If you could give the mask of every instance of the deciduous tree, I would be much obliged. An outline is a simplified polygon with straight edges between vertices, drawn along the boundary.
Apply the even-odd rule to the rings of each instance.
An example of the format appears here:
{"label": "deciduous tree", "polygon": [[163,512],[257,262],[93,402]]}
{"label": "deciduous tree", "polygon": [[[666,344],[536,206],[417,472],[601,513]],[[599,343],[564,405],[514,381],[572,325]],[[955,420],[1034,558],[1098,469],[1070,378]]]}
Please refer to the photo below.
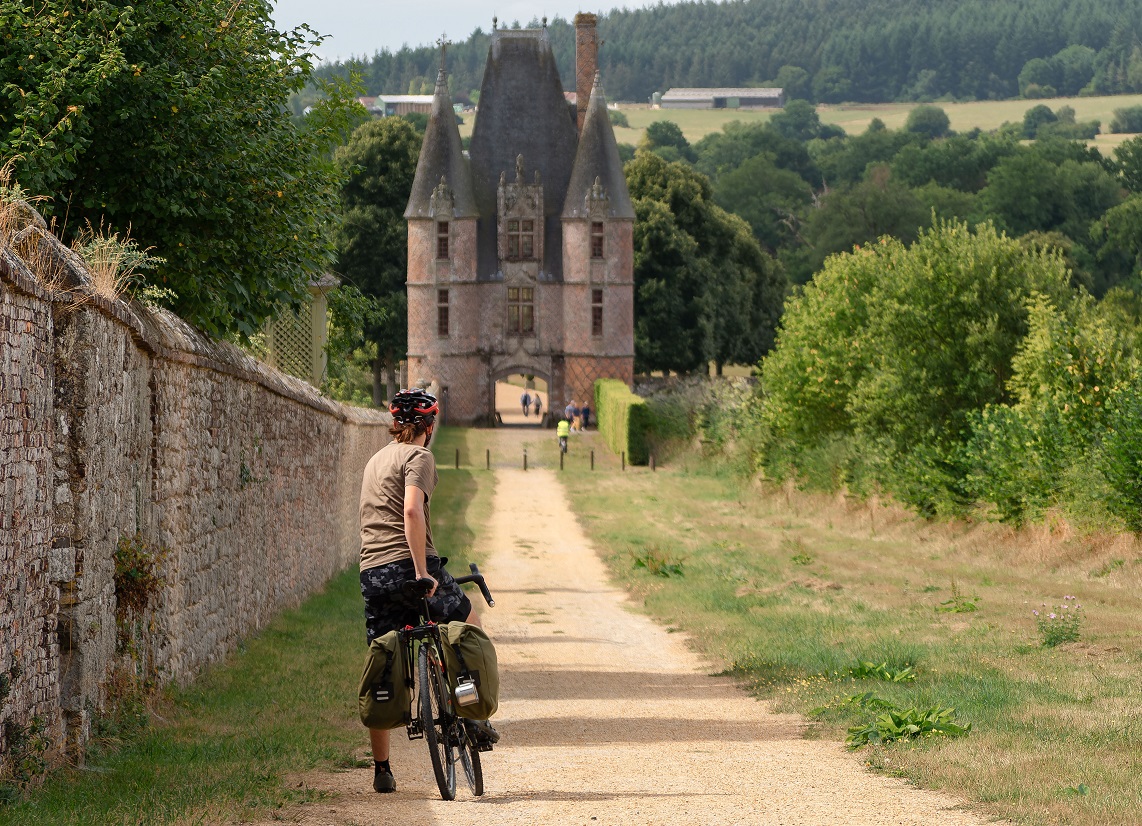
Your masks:
{"label": "deciduous tree", "polygon": [[15,174],[25,187],[48,197],[43,207],[72,235],[90,221],[130,235],[166,261],[146,279],[173,292],[172,308],[210,334],[253,334],[278,307],[304,297],[309,279],[330,266],[340,175],[329,153],[346,136],[355,105],[345,84],[334,86],[301,126],[295,123],[287,106],[289,95],[308,83],[319,38],[306,27],[281,33],[272,23],[270,3],[260,0],[235,3],[212,0],[191,4],[145,3],[130,5],[93,0],[79,8],[66,0],[0,0],[4,48],[0,61],[0,154],[18,157]]}

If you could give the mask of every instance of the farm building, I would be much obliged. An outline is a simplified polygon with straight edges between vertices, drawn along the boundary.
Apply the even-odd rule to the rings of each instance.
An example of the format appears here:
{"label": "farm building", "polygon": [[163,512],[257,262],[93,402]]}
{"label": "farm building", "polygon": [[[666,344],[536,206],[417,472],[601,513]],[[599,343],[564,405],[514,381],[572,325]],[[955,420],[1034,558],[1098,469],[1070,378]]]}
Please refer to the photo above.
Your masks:
{"label": "farm building", "polygon": [[780,108],[785,104],[783,89],[779,88],[671,88],[660,97],[659,103],[662,108],[715,109],[745,109]]}
{"label": "farm building", "polygon": [[403,115],[417,112],[427,114],[431,114],[434,99],[434,95],[382,95],[359,97],[358,100],[370,113],[382,116]]}

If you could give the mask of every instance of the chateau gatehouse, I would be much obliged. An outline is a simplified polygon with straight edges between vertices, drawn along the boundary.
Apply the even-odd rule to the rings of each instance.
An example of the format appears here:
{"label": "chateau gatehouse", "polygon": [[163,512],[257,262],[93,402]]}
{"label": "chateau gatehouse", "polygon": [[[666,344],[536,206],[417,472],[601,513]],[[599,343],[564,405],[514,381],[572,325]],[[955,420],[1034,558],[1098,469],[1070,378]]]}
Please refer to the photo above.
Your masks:
{"label": "chateau gatehouse", "polygon": [[575,17],[577,101],[573,106],[564,94],[546,28],[517,30],[493,29],[469,153],[463,151],[443,68],[438,75],[433,104],[405,217],[408,222],[408,373],[410,381],[435,383],[444,401],[449,423],[485,423],[493,420],[495,381],[512,373],[534,374],[547,382],[551,407],[558,410],[568,401],[590,399],[595,379],[607,377],[631,382],[633,370],[633,210],[597,70],[596,16],[581,13]]}

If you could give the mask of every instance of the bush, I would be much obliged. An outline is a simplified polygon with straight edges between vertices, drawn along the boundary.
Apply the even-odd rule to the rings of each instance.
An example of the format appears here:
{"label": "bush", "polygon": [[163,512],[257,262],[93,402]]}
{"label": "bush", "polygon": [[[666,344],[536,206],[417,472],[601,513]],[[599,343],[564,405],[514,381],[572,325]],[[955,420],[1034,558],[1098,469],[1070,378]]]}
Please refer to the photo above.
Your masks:
{"label": "bush", "polygon": [[1142,132],[1142,105],[1115,109],[1113,118],[1110,125],[1110,132],[1115,133],[1137,133]]}
{"label": "bush", "polygon": [[594,389],[598,428],[610,448],[615,452],[625,452],[631,465],[643,465],[649,462],[649,437],[652,430],[653,418],[644,400],[632,392],[624,382],[614,379],[601,379],[596,381]]}

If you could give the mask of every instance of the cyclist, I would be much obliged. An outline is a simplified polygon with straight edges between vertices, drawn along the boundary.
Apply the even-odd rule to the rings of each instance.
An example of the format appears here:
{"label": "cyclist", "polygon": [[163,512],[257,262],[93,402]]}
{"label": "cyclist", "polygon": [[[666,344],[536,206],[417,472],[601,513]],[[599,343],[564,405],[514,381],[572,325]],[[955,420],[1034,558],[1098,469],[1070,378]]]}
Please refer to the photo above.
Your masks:
{"label": "cyclist", "polygon": [[[392,441],[370,458],[364,473],[360,504],[361,549],[360,580],[364,601],[368,643],[385,633],[418,623],[418,604],[402,594],[402,584],[415,578],[432,580],[429,603],[433,620],[440,622],[461,621],[480,625],[470,601],[444,567],[433,545],[428,504],[438,479],[434,458],[427,446],[432,437],[438,406],[435,396],[421,390],[400,390],[390,403]],[[397,786],[389,764],[390,731],[369,729],[375,768],[373,787],[376,792],[394,792]]]}
{"label": "cyclist", "polygon": [[568,418],[561,418],[557,424],[557,436],[559,448],[562,453],[567,453],[568,439],[570,431],[570,422]]}

